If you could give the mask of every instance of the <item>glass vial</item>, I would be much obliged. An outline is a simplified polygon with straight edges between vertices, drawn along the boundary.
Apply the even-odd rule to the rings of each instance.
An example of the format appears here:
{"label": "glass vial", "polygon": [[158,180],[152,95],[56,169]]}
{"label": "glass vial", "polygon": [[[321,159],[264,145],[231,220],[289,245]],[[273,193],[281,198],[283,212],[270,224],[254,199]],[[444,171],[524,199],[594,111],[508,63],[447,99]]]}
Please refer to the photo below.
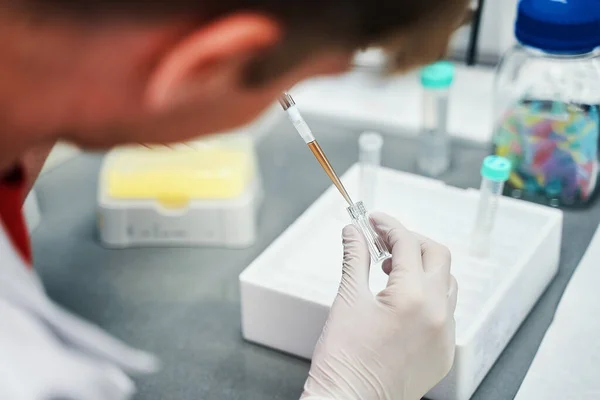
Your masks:
{"label": "glass vial", "polygon": [[372,260],[375,263],[379,263],[391,257],[389,252],[385,243],[375,230],[371,223],[363,203],[359,201],[347,209],[353,223],[363,234],[368,244]]}

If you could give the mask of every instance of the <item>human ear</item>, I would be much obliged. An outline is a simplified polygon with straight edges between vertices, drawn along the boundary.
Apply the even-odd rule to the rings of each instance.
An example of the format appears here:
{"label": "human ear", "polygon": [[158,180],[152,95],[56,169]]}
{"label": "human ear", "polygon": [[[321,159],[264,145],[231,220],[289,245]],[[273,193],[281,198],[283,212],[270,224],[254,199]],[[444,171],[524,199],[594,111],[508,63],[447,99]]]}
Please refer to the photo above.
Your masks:
{"label": "human ear", "polygon": [[248,61],[280,40],[281,32],[279,25],[273,20],[265,16],[256,14],[235,14],[198,28],[185,37],[163,54],[150,76],[145,96],[145,102],[152,110],[164,110],[192,98],[198,104],[225,95],[241,82],[244,67]]}

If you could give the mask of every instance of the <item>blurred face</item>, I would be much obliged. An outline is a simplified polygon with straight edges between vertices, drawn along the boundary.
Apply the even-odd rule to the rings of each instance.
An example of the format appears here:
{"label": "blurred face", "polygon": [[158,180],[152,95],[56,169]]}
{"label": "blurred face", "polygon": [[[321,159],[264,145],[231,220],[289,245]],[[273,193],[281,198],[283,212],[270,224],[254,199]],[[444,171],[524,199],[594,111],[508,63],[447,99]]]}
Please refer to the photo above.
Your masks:
{"label": "blurred face", "polygon": [[281,91],[310,76],[343,72],[348,67],[351,53],[333,50],[316,54],[287,72],[256,87],[248,85],[245,78],[249,65],[279,43],[283,32],[275,22],[262,16],[238,14],[199,28],[194,22],[182,20],[143,24],[116,21],[85,26],[63,21],[33,21],[22,16],[0,17],[0,76],[4,76],[0,88],[0,131],[28,147],[43,140],[66,139],[87,148],[105,148],[130,142],[151,143],[180,142],[205,134],[226,130],[250,121],[271,104]]}
{"label": "blurred face", "polygon": [[[281,74],[276,75],[258,85],[248,85],[246,78],[250,66],[281,44],[284,32],[275,20],[256,14],[235,14],[204,25],[183,18],[165,21],[139,22],[119,20],[79,23],[67,18],[50,17],[40,19],[14,12],[0,11],[0,18],[0,116],[0,162],[10,154],[18,154],[32,147],[59,139],[71,141],[85,148],[106,148],[125,143],[162,143],[181,142],[206,134],[223,131],[251,121],[276,99],[282,91],[309,77],[343,72],[349,67],[353,51],[333,47],[316,51]],[[448,38],[463,13],[460,9],[456,16],[436,26],[435,39],[409,40],[400,36],[396,45],[417,52],[427,49],[417,61],[425,62],[444,53]]]}
{"label": "blurred face", "polygon": [[[252,61],[260,57],[266,48],[276,45],[280,37],[279,28],[270,22],[251,16],[242,16],[233,21],[225,21],[222,26],[212,27],[186,34],[175,43],[166,44],[167,48],[147,62],[145,73],[135,69],[136,59],[122,69],[132,68],[128,78],[121,83],[130,87],[128,92],[120,91],[116,87],[114,93],[106,98],[108,105],[89,104],[90,119],[71,131],[70,139],[83,145],[106,147],[125,142],[163,143],[184,141],[201,135],[224,131],[251,121],[267,108],[279,94],[299,81],[315,75],[341,73],[348,67],[351,53],[330,51],[317,55],[297,66],[287,73],[258,86],[249,86],[245,81],[246,69]],[[98,76],[104,74],[103,68],[99,68]],[[131,82],[137,82],[136,87],[131,86]]]}

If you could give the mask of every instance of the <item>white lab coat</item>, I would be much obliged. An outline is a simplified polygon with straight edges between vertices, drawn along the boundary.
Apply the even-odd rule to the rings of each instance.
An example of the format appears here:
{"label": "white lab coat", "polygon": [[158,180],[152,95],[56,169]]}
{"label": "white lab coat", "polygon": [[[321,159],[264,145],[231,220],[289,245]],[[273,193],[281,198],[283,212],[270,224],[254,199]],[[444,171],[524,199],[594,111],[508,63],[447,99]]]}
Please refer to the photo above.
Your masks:
{"label": "white lab coat", "polygon": [[0,399],[21,400],[114,400],[129,399],[135,391],[134,384],[125,373],[145,373],[155,371],[159,365],[152,355],[133,349],[105,334],[101,330],[71,314],[52,302],[46,295],[36,274],[28,268],[13,247],[3,227],[0,222]]}

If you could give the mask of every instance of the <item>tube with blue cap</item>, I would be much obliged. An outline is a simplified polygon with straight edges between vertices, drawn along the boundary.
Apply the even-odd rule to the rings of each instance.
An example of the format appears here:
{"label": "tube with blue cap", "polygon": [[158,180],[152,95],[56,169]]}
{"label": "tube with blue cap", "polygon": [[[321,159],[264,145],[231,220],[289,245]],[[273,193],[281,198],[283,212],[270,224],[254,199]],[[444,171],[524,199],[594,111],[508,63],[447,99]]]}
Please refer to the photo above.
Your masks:
{"label": "tube with blue cap", "polygon": [[480,191],[480,198],[477,211],[474,229],[472,233],[470,252],[472,256],[479,257],[485,257],[489,256],[490,250],[491,235],[495,222],[499,199],[502,194],[505,182],[509,179],[511,168],[511,163],[508,159],[498,156],[487,156],[483,162],[481,170],[482,181]]}
{"label": "tube with blue cap", "polygon": [[454,80],[455,68],[451,62],[442,61],[428,66],[421,70],[421,82],[423,90],[423,131],[420,136],[420,144],[417,162],[420,172],[427,176],[437,177],[447,171],[450,165],[450,138],[447,130],[449,95],[450,88]]}

